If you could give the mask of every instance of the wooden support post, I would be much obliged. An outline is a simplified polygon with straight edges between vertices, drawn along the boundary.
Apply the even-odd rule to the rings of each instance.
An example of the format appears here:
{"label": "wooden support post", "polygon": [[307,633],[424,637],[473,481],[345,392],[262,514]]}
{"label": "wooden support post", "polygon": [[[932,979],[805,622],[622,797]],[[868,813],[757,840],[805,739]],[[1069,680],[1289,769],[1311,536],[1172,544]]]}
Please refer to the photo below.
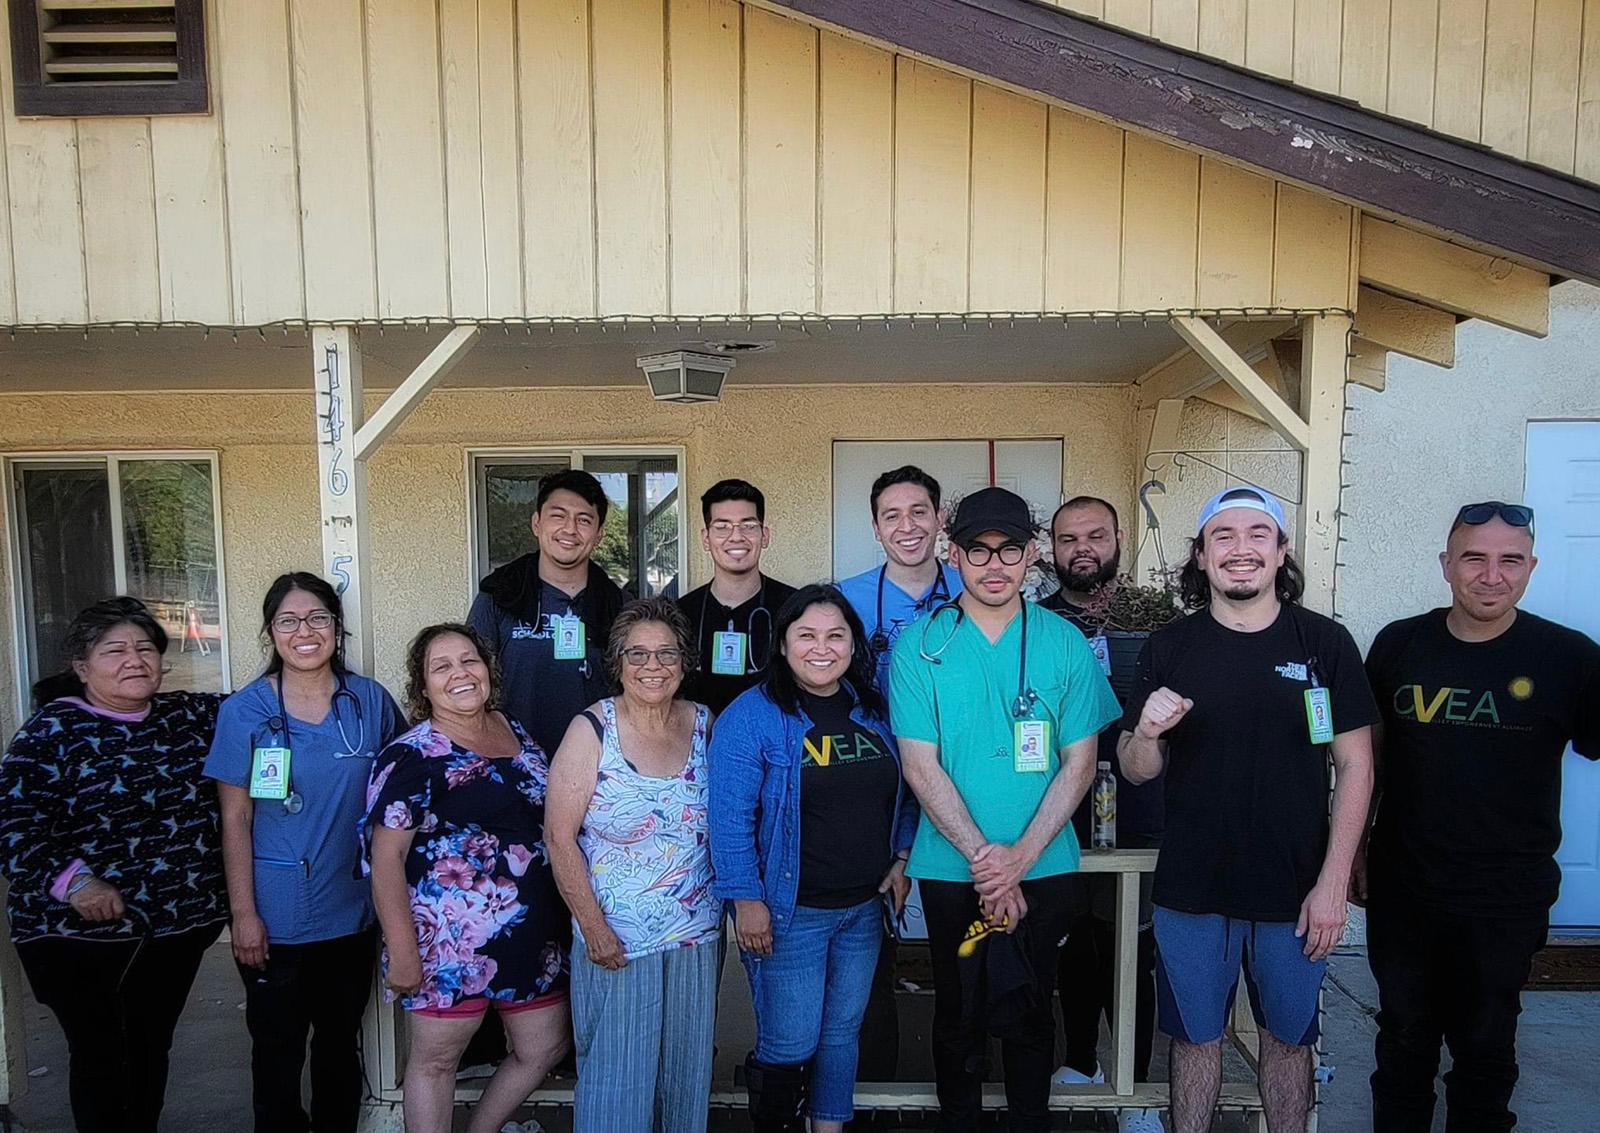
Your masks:
{"label": "wooden support post", "polygon": [[1259,374],[1204,320],[1190,316],[1175,316],[1171,325],[1199,356],[1208,364],[1259,414],[1297,450],[1306,451],[1308,438],[1307,424]]}
{"label": "wooden support post", "polygon": [[353,456],[358,461],[365,461],[402,422],[436,385],[446,377],[473,346],[479,334],[477,325],[455,326],[441,342],[383,403],[370,419],[355,431]]}
{"label": "wooden support post", "polygon": [[1296,551],[1306,579],[1304,607],[1332,617],[1339,529],[1339,510],[1342,488],[1342,458],[1350,318],[1344,315],[1319,315],[1306,318],[1302,325],[1302,364],[1301,411],[1308,427],[1307,444],[1303,447],[1301,504],[1297,510]]}
{"label": "wooden support post", "polygon": [[373,659],[373,628],[368,595],[366,465],[355,458],[355,437],[363,418],[360,358],[351,327],[320,326],[313,329],[312,337],[315,390],[315,433],[317,449],[324,575],[340,594],[348,634],[346,661],[357,672],[370,673]]}
{"label": "wooden support post", "polygon": [[1134,1091],[1137,956],[1138,952],[1140,873],[1120,872],[1117,876],[1116,889],[1117,895],[1114,969],[1114,1007],[1111,1020],[1113,1060],[1109,1082],[1118,1096],[1131,1096]]}

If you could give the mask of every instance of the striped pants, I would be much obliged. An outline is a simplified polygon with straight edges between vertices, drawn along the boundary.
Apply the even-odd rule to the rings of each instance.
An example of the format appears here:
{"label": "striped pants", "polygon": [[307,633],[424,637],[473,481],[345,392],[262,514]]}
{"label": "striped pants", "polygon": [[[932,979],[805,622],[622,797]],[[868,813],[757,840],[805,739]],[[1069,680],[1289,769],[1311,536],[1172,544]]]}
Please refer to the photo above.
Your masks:
{"label": "striped pants", "polygon": [[704,1133],[707,1124],[717,992],[720,973],[720,940],[714,939],[695,946],[675,948],[628,961],[620,971],[609,971],[589,961],[581,939],[575,939],[572,948],[571,1003],[578,1076],[574,1098],[574,1133]]}

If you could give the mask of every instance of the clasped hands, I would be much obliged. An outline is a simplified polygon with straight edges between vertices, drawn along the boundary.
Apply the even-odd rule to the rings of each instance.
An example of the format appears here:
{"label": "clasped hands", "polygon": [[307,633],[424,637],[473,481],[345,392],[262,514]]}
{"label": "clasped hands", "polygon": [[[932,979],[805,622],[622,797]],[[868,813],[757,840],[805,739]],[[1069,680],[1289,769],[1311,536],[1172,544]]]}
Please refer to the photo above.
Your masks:
{"label": "clasped hands", "polygon": [[971,860],[970,871],[984,914],[991,925],[1012,933],[1029,909],[1020,888],[1021,880],[1034,861],[1019,846],[990,842],[981,846]]}

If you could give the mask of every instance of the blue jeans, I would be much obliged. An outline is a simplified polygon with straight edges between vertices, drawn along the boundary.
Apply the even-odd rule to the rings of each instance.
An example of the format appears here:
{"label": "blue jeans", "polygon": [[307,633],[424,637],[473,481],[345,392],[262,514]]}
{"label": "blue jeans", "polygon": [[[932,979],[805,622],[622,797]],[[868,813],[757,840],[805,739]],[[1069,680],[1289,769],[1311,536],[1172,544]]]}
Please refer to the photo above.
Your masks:
{"label": "blue jeans", "polygon": [[813,1120],[846,1121],[852,1119],[859,1033],[879,955],[883,928],[882,899],[876,898],[844,910],[797,906],[789,926],[774,935],[772,954],[764,957],[740,952],[750,981],[756,1024],[756,1059],[769,1064],[790,1065],[812,1062],[808,1111]]}

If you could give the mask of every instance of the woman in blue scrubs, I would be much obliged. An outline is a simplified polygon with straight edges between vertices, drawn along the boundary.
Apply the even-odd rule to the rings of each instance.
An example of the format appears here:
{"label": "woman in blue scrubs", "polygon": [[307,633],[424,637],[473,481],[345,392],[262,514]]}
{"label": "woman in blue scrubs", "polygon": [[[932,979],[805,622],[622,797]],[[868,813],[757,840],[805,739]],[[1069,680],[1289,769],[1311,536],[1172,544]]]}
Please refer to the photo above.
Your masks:
{"label": "woman in blue scrubs", "polygon": [[[224,702],[204,772],[217,781],[221,807],[224,858],[231,913],[232,951],[246,987],[246,1018],[251,1037],[255,1133],[355,1133],[362,1087],[357,1038],[371,988],[376,939],[368,882],[359,876],[357,827],[365,808],[365,790],[373,757],[404,727],[400,711],[381,684],[347,669],[343,660],[344,627],[339,596],[324,579],[298,571],[276,578],[263,603],[263,638],[269,650],[264,673]],[[302,1108],[300,1082],[310,1034],[311,1115]]]}

